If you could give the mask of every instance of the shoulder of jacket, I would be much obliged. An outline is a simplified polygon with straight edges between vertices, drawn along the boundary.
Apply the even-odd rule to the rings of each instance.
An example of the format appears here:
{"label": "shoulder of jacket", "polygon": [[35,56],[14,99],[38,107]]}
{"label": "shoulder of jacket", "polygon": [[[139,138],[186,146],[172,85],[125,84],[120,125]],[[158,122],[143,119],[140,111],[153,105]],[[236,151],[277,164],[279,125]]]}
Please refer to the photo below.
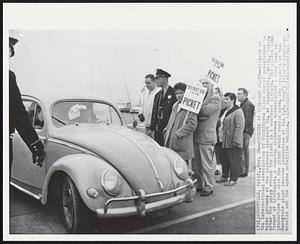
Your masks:
{"label": "shoulder of jacket", "polygon": [[211,97],[212,99],[221,100],[220,96],[217,94],[213,94]]}
{"label": "shoulder of jacket", "polygon": [[155,95],[155,97],[158,97],[162,90],[159,90]]}
{"label": "shoulder of jacket", "polygon": [[156,94],[162,90],[160,89],[162,88],[158,87],[153,88],[156,90],[154,91],[155,93]]}
{"label": "shoulder of jacket", "polygon": [[245,103],[244,106],[252,106],[250,107],[254,106],[252,102],[248,99]]}
{"label": "shoulder of jacket", "polygon": [[208,102],[216,104],[219,104],[221,101],[221,99],[219,95],[217,94],[213,94],[208,101]]}
{"label": "shoulder of jacket", "polygon": [[175,91],[174,87],[173,87],[169,85],[168,90],[172,92],[173,93],[175,93]]}
{"label": "shoulder of jacket", "polygon": [[239,115],[243,115],[244,114],[242,108],[240,107],[233,112]]}
{"label": "shoulder of jacket", "polygon": [[9,74],[10,76],[14,76],[15,78],[15,73],[13,71],[9,70]]}
{"label": "shoulder of jacket", "polygon": [[172,109],[174,109],[178,107],[179,105],[177,100],[172,106]]}

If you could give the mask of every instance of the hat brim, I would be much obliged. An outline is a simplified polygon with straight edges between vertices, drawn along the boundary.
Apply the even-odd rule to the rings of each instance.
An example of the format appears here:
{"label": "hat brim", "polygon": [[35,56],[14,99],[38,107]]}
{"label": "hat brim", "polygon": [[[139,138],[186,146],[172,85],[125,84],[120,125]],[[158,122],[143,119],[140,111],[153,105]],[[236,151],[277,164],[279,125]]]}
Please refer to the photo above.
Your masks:
{"label": "hat brim", "polygon": [[9,44],[13,46],[19,41],[19,40],[15,38],[9,37]]}
{"label": "hat brim", "polygon": [[159,75],[155,77],[157,79],[161,77],[165,77],[168,78],[172,75]]}

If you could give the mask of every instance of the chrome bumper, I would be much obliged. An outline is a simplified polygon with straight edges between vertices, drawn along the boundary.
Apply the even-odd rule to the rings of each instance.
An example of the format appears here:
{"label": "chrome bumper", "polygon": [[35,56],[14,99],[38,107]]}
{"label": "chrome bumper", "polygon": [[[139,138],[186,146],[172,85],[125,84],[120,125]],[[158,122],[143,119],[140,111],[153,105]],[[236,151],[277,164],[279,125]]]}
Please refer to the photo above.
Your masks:
{"label": "chrome bumper", "polygon": [[[197,181],[196,179],[194,180],[188,179],[183,186],[169,191],[150,194],[146,195],[144,191],[140,190],[137,196],[120,198],[112,198],[107,201],[104,206],[104,209],[97,209],[96,211],[97,217],[102,218],[120,217],[133,216],[138,215],[142,217],[151,212],[162,209],[174,206],[184,202],[192,202],[196,191],[195,185]],[[109,205],[113,202],[131,201],[132,200],[136,201],[134,206],[114,208],[109,208]],[[149,203],[146,203],[146,199],[152,197],[167,195],[168,194],[173,194],[174,196],[170,198]],[[177,195],[178,191],[184,191],[184,192]]]}

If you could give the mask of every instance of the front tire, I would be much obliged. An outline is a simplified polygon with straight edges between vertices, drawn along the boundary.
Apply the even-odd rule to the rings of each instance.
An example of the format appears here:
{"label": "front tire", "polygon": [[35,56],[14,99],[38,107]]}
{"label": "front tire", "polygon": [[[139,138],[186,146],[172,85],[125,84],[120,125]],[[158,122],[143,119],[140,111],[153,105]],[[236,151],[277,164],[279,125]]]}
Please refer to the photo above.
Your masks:
{"label": "front tire", "polygon": [[63,182],[61,196],[61,200],[62,214],[64,225],[68,233],[79,233],[87,231],[86,227],[90,227],[91,221],[94,218],[91,218],[91,211],[85,206],[74,183],[70,177],[66,176]]}

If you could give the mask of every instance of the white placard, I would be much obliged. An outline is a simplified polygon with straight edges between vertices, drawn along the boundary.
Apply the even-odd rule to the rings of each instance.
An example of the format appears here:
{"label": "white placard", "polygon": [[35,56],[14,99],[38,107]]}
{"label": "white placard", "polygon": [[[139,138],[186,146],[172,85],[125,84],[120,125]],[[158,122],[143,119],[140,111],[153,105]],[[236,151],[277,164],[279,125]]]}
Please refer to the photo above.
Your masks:
{"label": "white placard", "polygon": [[203,85],[199,82],[198,82],[191,84],[187,84],[187,86],[182,102],[179,106],[183,109],[190,111],[197,114],[200,112],[201,107],[207,88],[201,86]]}
{"label": "white placard", "polygon": [[213,57],[211,61],[212,61],[211,66],[208,71],[207,76],[207,78],[215,84],[220,84],[220,79],[222,75],[222,72],[224,67],[224,63],[221,61]]}

